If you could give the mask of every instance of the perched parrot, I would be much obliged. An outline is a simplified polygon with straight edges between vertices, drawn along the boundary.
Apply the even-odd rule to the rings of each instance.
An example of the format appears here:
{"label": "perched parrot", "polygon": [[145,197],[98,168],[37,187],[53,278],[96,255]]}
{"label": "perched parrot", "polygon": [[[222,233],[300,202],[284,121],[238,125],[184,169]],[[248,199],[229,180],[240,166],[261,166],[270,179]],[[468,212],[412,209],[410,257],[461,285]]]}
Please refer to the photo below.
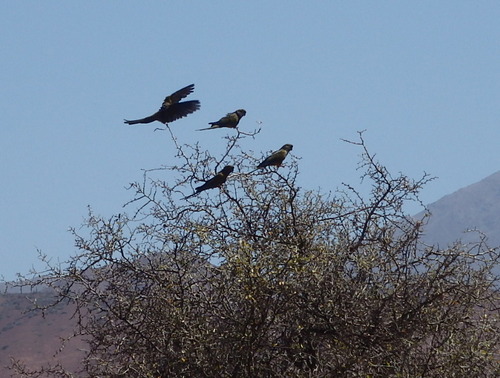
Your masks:
{"label": "perched parrot", "polygon": [[158,121],[165,124],[172,122],[194,112],[200,108],[200,103],[198,100],[194,100],[182,102],[178,102],[194,91],[194,83],[181,89],[166,97],[160,109],[151,116],[135,120],[124,120],[124,122],[130,125],[141,123],[150,123],[154,121]]}
{"label": "perched parrot", "polygon": [[246,115],[246,110],[242,109],[239,109],[234,112],[228,114],[217,121],[215,122],[210,122],[211,127],[207,128],[199,129],[198,131],[227,127],[225,128],[236,128],[241,118]]}
{"label": "perched parrot", "polygon": [[204,184],[200,186],[195,188],[195,193],[183,198],[187,199],[200,193],[201,192],[206,190],[220,187],[226,182],[228,175],[234,171],[234,167],[230,165],[226,166],[213,177],[205,182]]}
{"label": "perched parrot", "polygon": [[258,168],[262,168],[270,166],[275,166],[280,167],[283,161],[286,157],[289,152],[293,149],[293,145],[289,144],[285,144],[278,150],[274,152],[256,167]]}

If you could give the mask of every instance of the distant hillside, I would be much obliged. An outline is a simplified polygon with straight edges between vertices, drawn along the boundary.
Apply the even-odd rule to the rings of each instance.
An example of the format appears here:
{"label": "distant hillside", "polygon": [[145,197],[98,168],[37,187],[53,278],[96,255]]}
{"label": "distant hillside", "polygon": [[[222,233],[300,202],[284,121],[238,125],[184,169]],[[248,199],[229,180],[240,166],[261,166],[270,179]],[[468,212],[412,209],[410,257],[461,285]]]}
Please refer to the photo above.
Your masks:
{"label": "distant hillside", "polygon": [[49,310],[43,318],[40,312],[33,312],[27,311],[33,307],[31,300],[35,300],[41,304],[48,303],[52,300],[53,294],[47,290],[36,293],[9,293],[0,295],[0,377],[7,377],[11,375],[7,367],[11,362],[11,358],[20,359],[28,367],[35,368],[50,362],[61,361],[64,367],[74,372],[78,371],[85,344],[79,340],[72,340],[62,351],[58,352],[61,345],[61,337],[68,337],[73,330],[75,323],[71,318],[73,308],[69,305],[61,304]]}
{"label": "distant hillside", "polygon": [[[429,243],[438,244],[442,247],[460,239],[465,242],[478,240],[478,235],[474,233],[463,233],[469,229],[479,229],[488,236],[488,245],[492,247],[500,246],[500,171],[499,171],[474,184],[470,185],[444,197],[428,206],[432,215],[425,229],[424,240]],[[422,212],[416,216],[422,216]]]}

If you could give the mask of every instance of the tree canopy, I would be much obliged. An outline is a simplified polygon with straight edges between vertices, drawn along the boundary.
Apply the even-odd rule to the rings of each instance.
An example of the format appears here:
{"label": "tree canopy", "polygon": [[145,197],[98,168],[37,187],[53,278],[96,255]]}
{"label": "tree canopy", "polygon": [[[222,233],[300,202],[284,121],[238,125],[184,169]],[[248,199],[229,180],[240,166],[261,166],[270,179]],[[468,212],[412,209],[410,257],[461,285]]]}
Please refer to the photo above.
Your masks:
{"label": "tree canopy", "polygon": [[[123,212],[109,217],[98,216],[90,209],[84,228],[72,229],[78,251],[64,266],[50,266],[31,281],[33,285],[48,285],[56,291],[56,300],[73,302],[78,325],[74,335],[83,336],[90,344],[78,375],[109,377],[259,377],[282,376],[298,377],[369,376],[430,377],[499,376],[499,304],[498,279],[492,271],[500,255],[483,240],[466,246],[459,243],[444,248],[421,243],[420,239],[426,219],[414,219],[403,210],[407,201],[419,201],[419,192],[431,178],[426,173],[416,181],[402,174],[393,175],[369,152],[362,134],[350,143],[360,151],[359,173],[364,184],[370,188],[366,194],[350,183],[330,192],[298,187],[299,159],[290,152],[283,166],[255,170],[263,156],[243,149],[240,142],[258,137],[258,131],[246,134],[232,129],[219,156],[196,145],[183,145],[170,133],[177,152],[177,164],[145,171],[142,179],[129,185],[133,196]],[[209,179],[227,164],[235,167],[223,186],[188,197],[200,181]],[[13,366],[18,374],[29,376],[72,376],[59,365],[30,372],[20,361]],[[167,182],[161,177],[175,172],[175,180]]]}

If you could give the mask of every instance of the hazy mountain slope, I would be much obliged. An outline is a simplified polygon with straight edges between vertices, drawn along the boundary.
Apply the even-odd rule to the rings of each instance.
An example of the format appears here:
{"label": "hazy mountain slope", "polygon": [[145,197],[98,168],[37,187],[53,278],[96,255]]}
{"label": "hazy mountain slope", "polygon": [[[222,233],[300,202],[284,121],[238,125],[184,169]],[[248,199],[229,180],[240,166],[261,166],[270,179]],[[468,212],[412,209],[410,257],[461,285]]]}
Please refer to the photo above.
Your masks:
{"label": "hazy mountain slope", "polygon": [[36,300],[41,304],[50,302],[52,295],[49,291],[26,294],[18,293],[0,294],[0,377],[7,377],[11,374],[6,367],[10,365],[10,358],[21,359],[26,366],[33,368],[45,365],[49,362],[61,361],[63,366],[75,372],[79,369],[80,363],[85,345],[82,341],[75,339],[66,345],[62,351],[58,352],[61,346],[61,337],[65,338],[71,335],[76,320],[71,319],[72,311],[72,306],[61,304],[49,310],[43,318],[41,312],[33,312],[27,311],[33,306],[30,300]]}
{"label": "hazy mountain slope", "polygon": [[442,198],[428,206],[432,215],[425,229],[424,240],[429,243],[437,243],[443,247],[459,239],[465,242],[479,239],[477,233],[463,233],[469,229],[479,229],[488,236],[488,243],[491,247],[500,245],[500,171],[499,171],[474,184],[470,185]]}

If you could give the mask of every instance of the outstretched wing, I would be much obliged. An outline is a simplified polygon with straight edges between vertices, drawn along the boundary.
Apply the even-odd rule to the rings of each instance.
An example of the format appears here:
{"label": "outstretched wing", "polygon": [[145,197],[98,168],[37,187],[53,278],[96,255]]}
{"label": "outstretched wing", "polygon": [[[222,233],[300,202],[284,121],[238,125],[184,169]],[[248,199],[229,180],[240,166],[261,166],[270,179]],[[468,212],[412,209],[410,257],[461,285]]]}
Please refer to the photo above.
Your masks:
{"label": "outstretched wing", "polygon": [[158,113],[158,117],[160,122],[165,123],[169,123],[186,116],[194,112],[200,108],[200,102],[197,100],[191,100],[193,101],[188,101],[176,103],[165,109],[161,109]]}
{"label": "outstretched wing", "polygon": [[162,108],[168,107],[179,102],[182,99],[186,97],[194,91],[194,84],[191,84],[173,93],[165,98],[163,104],[162,103]]}

